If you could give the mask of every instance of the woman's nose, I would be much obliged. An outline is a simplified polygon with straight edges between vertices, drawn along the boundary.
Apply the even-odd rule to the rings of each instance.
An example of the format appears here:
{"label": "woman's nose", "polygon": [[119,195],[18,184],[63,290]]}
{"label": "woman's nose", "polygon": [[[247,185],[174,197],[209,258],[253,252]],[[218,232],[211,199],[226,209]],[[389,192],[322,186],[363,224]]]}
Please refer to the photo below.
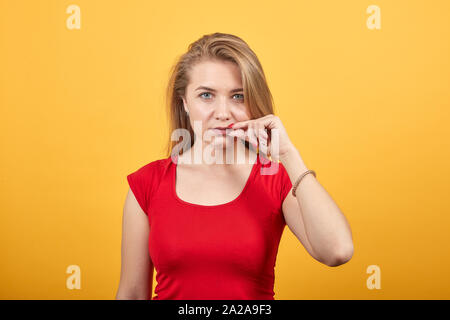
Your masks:
{"label": "woman's nose", "polygon": [[228,101],[223,100],[219,102],[215,109],[215,115],[217,119],[222,119],[220,118],[229,119],[231,116],[231,106]]}

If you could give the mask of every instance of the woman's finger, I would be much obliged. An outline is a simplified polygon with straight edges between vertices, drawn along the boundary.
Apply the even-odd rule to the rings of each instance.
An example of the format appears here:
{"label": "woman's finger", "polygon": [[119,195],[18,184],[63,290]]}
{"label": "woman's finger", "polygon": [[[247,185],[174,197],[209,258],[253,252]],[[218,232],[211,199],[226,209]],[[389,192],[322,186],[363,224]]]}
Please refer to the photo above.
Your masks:
{"label": "woman's finger", "polygon": [[228,134],[229,136],[236,137],[241,140],[246,141],[254,145],[252,146],[256,152],[257,145],[257,141],[255,136],[251,136],[250,131],[248,130],[238,129],[233,131]]}
{"label": "woman's finger", "polygon": [[258,152],[262,155],[264,160],[260,161],[264,164],[266,164],[269,160],[270,162],[269,157],[270,155],[269,150],[267,145],[267,141],[266,139],[262,137],[259,141],[260,141]]}
{"label": "woman's finger", "polygon": [[248,139],[248,135],[246,133],[243,129],[238,129],[233,131],[227,134],[230,136],[235,137],[243,141],[249,141]]}

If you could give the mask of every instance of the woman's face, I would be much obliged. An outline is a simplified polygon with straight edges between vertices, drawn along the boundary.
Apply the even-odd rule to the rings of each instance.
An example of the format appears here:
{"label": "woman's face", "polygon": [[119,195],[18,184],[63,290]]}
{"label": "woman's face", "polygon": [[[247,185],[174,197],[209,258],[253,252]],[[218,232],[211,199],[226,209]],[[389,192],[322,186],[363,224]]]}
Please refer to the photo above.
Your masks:
{"label": "woman's face", "polygon": [[[234,138],[229,136],[224,136],[212,129],[219,127],[226,127],[230,124],[251,119],[248,109],[244,100],[242,82],[239,68],[235,63],[228,61],[208,60],[195,64],[189,74],[189,83],[186,89],[186,95],[183,100],[185,110],[189,112],[190,123],[197,137],[201,137],[202,143],[206,144],[213,143],[214,147],[219,146],[228,147],[233,145]],[[201,124],[201,130],[195,128],[195,123]]]}

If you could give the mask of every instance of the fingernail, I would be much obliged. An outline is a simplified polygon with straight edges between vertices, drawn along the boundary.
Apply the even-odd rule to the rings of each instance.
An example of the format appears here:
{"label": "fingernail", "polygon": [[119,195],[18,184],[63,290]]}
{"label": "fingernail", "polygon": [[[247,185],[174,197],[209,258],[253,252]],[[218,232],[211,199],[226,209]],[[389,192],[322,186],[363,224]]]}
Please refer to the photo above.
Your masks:
{"label": "fingernail", "polygon": [[233,128],[231,127],[235,124],[233,123],[230,124],[230,126],[229,124],[227,128]]}

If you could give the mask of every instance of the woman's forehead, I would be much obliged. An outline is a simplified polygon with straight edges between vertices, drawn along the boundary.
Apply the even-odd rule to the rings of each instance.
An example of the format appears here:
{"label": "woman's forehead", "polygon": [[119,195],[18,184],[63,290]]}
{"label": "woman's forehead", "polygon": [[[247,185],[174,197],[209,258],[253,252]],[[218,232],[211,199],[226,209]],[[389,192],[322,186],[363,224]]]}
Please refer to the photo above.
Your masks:
{"label": "woman's forehead", "polygon": [[190,72],[190,81],[189,85],[190,89],[195,91],[200,87],[206,87],[214,90],[211,91],[228,92],[238,88],[242,88],[242,83],[240,70],[236,65],[230,64],[222,64],[219,62],[205,62],[195,66]]}

